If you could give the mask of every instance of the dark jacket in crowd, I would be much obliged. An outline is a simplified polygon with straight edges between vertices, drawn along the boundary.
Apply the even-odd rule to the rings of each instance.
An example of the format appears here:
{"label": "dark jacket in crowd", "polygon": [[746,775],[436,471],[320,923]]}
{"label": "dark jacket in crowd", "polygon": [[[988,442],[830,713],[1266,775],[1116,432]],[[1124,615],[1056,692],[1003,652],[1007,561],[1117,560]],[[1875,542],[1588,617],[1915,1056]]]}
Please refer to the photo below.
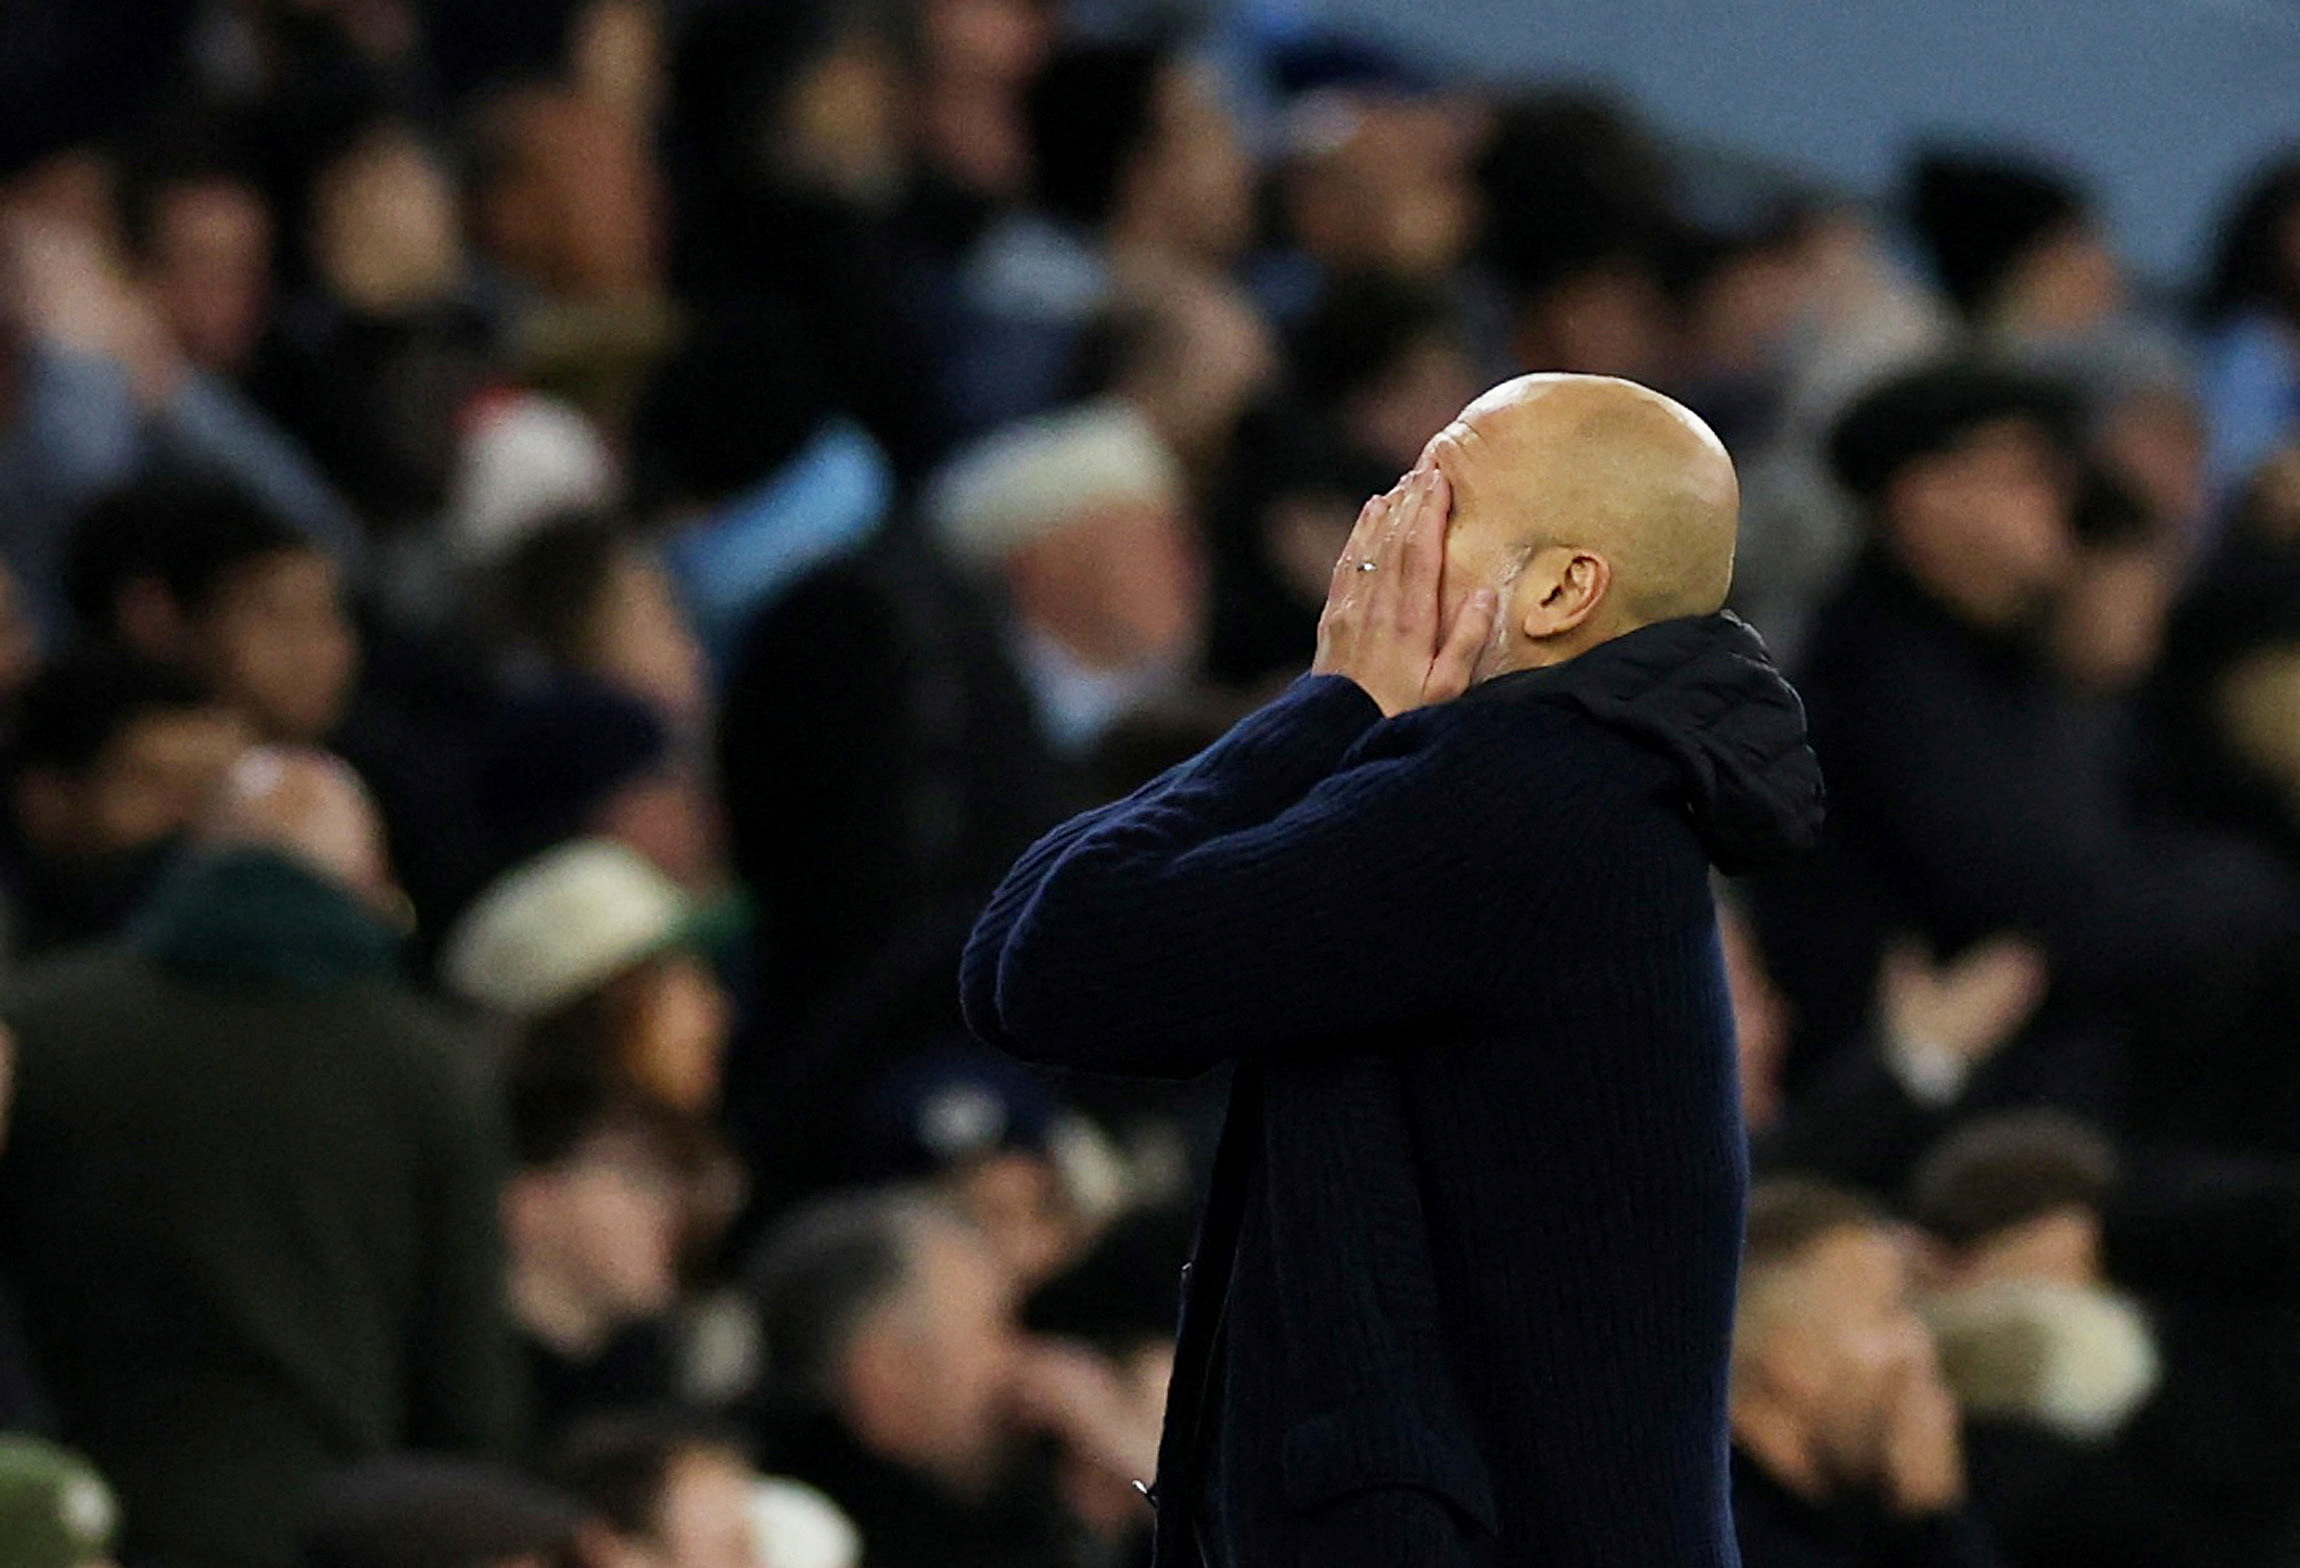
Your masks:
{"label": "dark jacket in crowd", "polygon": [[769,1162],[757,1174],[763,1199],[790,1196],[796,1185],[850,1180],[852,1107],[895,1058],[960,1028],[951,977],[976,911],[1012,858],[1077,805],[1042,735],[991,608],[917,539],[897,530],[805,577],[766,609],[746,639],[729,678],[717,744],[736,868],[757,904],[761,984],[777,1047],[771,1059],[745,1051],[730,1065],[730,1103],[751,1147]]}
{"label": "dark jacket in crowd", "polygon": [[1961,1508],[1915,1518],[1896,1517],[1875,1495],[1855,1495],[1817,1503],[1784,1486],[1738,1448],[1732,1457],[1734,1514],[1743,1568],[2003,1568],[2004,1560],[1973,1510]]}
{"label": "dark jacket in crowd", "polygon": [[[1857,565],[1809,634],[1799,686],[1810,707],[1813,746],[1830,778],[1831,815],[1820,854],[1759,883],[1753,905],[1768,963],[1800,1020],[1792,1077],[1801,1081],[1829,1050],[1861,1037],[1883,948],[1904,933],[1946,955],[2001,932],[2025,933],[2043,946],[2061,996],[2129,998],[2140,989],[2168,984],[2206,959],[2263,940],[2284,915],[2291,891],[2277,867],[2231,840],[2144,826],[2128,804],[2115,727],[2071,697],[2027,640],[1971,629],[1880,554]],[[2087,1099],[2109,1083],[2096,1060],[2022,1058],[2018,1047],[1993,1067],[2040,1074],[2023,1092],[2109,1114],[2118,1107]],[[2038,1032],[2084,1031],[2050,1004]]]}
{"label": "dark jacket in crowd", "polygon": [[817,1488],[849,1516],[861,1536],[867,1568],[1069,1568],[1078,1561],[1077,1544],[1053,1485],[1051,1467],[1025,1461],[990,1495],[974,1499],[957,1496],[923,1475],[870,1453],[832,1416],[817,1409],[793,1408],[767,1411],[761,1418],[759,1458],[767,1470]]}
{"label": "dark jacket in crowd", "polygon": [[0,1174],[0,1235],[63,1439],[89,1455],[121,1493],[129,1554],[188,1568],[264,1568],[289,1561],[304,1497],[334,1467],[404,1447],[478,1451],[505,1448],[517,1432],[516,1363],[505,1319],[496,1203],[506,1144],[476,1049],[395,982],[395,935],[340,889],[269,853],[236,852],[194,861],[162,891],[124,944],[30,971],[11,987],[3,1011],[21,1046],[17,1116]]}
{"label": "dark jacket in crowd", "polygon": [[983,1038],[1036,1061],[1172,1077],[1238,1062],[1229,1119],[1189,1284],[1158,1484],[1160,1564],[1246,1568],[1416,1564],[1732,1564],[1724,1407],[1745,1173],[1732,1030],[1709,881],[1712,864],[1741,870],[1810,844],[1819,829],[1821,787],[1796,698],[1742,623],[1719,616],[1657,624],[1555,668],[1498,677],[1459,701],[1389,719],[1350,681],[1310,677],[1193,762],[1043,840],[1013,871],[979,924],[962,975],[968,1017]]}

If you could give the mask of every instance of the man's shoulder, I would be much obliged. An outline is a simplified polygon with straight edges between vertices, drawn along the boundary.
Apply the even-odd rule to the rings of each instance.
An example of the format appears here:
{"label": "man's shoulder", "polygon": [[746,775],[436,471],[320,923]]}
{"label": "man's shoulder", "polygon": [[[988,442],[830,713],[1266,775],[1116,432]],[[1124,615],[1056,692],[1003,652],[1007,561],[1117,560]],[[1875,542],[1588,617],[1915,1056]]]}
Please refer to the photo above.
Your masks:
{"label": "man's shoulder", "polygon": [[20,1030],[53,1020],[70,1020],[93,1012],[114,1013],[154,1002],[161,988],[161,976],[148,959],[125,945],[107,945],[42,956],[11,972],[0,986],[0,1008],[9,1022]]}

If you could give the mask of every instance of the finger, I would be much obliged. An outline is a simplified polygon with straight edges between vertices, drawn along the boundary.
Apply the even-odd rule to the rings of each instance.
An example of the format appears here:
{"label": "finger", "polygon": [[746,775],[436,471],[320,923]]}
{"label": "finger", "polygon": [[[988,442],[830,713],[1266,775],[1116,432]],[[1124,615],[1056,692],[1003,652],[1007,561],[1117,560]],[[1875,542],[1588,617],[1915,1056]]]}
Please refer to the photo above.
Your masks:
{"label": "finger", "polygon": [[1434,661],[1426,693],[1434,701],[1449,701],[1468,690],[1480,655],[1490,642],[1498,616],[1498,595],[1491,589],[1476,591],[1462,608],[1448,638]]}
{"label": "finger", "polygon": [[1436,647],[1444,630],[1439,623],[1439,586],[1442,573],[1446,515],[1450,498],[1443,475],[1433,468],[1421,473],[1415,487],[1416,500],[1401,542],[1400,567],[1401,630],[1426,632],[1429,647]]}
{"label": "finger", "polygon": [[1367,556],[1386,524],[1390,498],[1388,494],[1379,494],[1368,499],[1363,506],[1337,559],[1335,570],[1336,583],[1341,582],[1345,573],[1354,571],[1357,562]]}

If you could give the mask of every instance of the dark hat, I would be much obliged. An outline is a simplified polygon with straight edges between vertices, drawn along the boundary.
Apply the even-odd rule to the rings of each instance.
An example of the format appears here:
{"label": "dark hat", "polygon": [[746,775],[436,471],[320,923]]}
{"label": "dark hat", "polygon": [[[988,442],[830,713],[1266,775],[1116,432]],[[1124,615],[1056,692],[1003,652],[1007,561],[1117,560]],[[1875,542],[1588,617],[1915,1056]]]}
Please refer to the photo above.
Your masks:
{"label": "dark hat", "polygon": [[884,1077],[865,1104],[861,1142],[866,1166],[873,1175],[897,1179],[931,1174],[985,1155],[1012,1150],[1043,1152],[1063,1111],[1055,1094],[1029,1071],[1003,1057],[973,1046],[953,1045],[917,1056]]}
{"label": "dark hat", "polygon": [[324,1489],[312,1522],[304,1534],[301,1568],[482,1568],[507,1559],[569,1551],[588,1515],[575,1500],[508,1470],[480,1463],[396,1456],[371,1462],[345,1472]]}
{"label": "dark hat", "polygon": [[1890,377],[1864,394],[1839,419],[1827,443],[1830,467],[1840,483],[1862,500],[1875,500],[1908,462],[1951,450],[1979,427],[2010,419],[2027,420],[2056,442],[2073,446],[2082,411],[2075,393],[2058,382],[1988,365],[1950,360]]}
{"label": "dark hat", "polygon": [[589,680],[569,678],[509,700],[498,713],[483,746],[476,777],[476,802],[503,870],[581,833],[594,813],[624,787],[658,772],[671,756],[672,740],[665,722],[647,703]]}
{"label": "dark hat", "polygon": [[2085,198],[2070,181],[2042,167],[2011,159],[1934,151],[1920,154],[1911,170],[1908,213],[1932,260],[1938,279],[1957,307],[1968,316],[1979,313],[2025,251],[2077,221],[2085,212]]}
{"label": "dark hat", "polygon": [[1157,43],[1080,41],[1057,51],[1030,85],[1025,100],[1040,205],[1055,216],[1086,227],[1099,227],[1111,216],[1132,158],[1146,145],[1155,129],[1158,85],[1174,57]]}

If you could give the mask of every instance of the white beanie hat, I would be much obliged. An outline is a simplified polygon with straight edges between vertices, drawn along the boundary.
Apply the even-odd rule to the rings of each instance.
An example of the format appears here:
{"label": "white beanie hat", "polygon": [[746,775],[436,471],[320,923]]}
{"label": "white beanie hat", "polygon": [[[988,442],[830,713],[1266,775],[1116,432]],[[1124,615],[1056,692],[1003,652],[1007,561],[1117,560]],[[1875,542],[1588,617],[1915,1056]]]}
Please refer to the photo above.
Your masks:
{"label": "white beanie hat", "polygon": [[644,959],[678,945],[695,922],[691,902],[671,880],[634,850],[605,840],[578,840],[550,851],[500,877],[453,927],[443,947],[440,972],[463,998],[514,1018],[536,1018],[555,1011]]}
{"label": "white beanie hat", "polygon": [[933,528],[953,560],[978,566],[1002,561],[1027,543],[1068,526],[1090,507],[1119,502],[1175,503],[1183,494],[1184,480],[1178,460],[1141,414],[1123,400],[1103,399],[1067,410],[1028,419],[986,437],[957,456],[934,482],[926,509]]}

